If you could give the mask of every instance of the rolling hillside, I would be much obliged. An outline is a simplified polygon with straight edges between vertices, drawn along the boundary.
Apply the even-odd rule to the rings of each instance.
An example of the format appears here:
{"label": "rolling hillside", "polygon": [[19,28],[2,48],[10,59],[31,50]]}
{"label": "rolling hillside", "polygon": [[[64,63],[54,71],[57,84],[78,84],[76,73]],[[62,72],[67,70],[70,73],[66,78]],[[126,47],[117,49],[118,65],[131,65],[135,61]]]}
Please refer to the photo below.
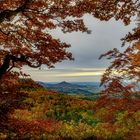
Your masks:
{"label": "rolling hillside", "polygon": [[97,93],[102,89],[99,87],[99,83],[79,83],[81,82],[69,83],[64,81],[60,83],[52,83],[38,82],[39,84],[48,89],[51,90],[64,93],[67,94],[74,94],[72,95],[76,94],[89,95],[95,94],[93,93]]}

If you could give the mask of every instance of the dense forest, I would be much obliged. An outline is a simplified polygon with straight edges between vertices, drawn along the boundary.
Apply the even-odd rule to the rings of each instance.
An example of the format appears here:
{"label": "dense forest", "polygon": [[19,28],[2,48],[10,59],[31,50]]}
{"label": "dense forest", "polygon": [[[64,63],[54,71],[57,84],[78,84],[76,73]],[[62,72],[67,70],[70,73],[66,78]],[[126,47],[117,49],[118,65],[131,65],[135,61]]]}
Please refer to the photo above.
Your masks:
{"label": "dense forest", "polygon": [[[86,139],[122,139],[140,140],[140,91],[139,87],[140,73],[140,65],[139,61],[140,55],[140,26],[139,22],[140,8],[140,4],[139,0],[62,0],[1,0],[0,3],[0,121],[0,139],[46,139],[50,140],[54,139],[58,139],[62,140],[69,139],[81,140]],[[67,48],[71,47],[71,45],[54,38],[49,33],[50,30],[59,29],[64,33],[78,32],[79,31],[89,34],[92,32],[84,25],[83,17],[85,14],[89,14],[102,21],[107,21],[112,18],[123,21],[124,26],[128,25],[132,22],[137,22],[136,27],[125,36],[122,40],[123,51],[119,51],[119,46],[102,55],[98,58],[106,57],[112,61],[111,65],[106,70],[102,77],[100,85],[105,87],[100,94],[100,98],[93,100],[84,99],[80,96],[71,96],[45,89],[29,78],[29,75],[22,72],[22,68],[26,65],[33,68],[39,68],[44,65],[49,68],[53,68],[56,63],[65,60],[74,60],[71,52],[69,52]]]}
{"label": "dense forest", "polygon": [[109,98],[107,99],[103,96],[96,100],[89,100],[85,99],[80,96],[73,95],[73,96],[47,90],[40,86],[30,79],[21,79],[20,93],[12,93],[1,95],[1,107],[0,105],[1,113],[1,131],[0,135],[1,139],[46,139],[50,140],[55,139],[65,140],[69,139],[80,140],[87,140],[94,139],[92,140],[101,139],[130,139],[139,140],[140,136],[140,127],[139,123],[140,119],[140,99],[135,98],[131,101],[123,98]]}

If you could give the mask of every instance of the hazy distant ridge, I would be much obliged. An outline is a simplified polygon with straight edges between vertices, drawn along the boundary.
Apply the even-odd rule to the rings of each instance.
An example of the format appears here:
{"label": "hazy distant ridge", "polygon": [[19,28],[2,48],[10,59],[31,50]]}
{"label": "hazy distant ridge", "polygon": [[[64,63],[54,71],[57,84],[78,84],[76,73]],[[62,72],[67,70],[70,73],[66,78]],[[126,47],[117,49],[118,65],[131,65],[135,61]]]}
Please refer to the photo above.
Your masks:
{"label": "hazy distant ridge", "polygon": [[44,87],[50,90],[52,90],[60,92],[67,94],[81,94],[88,95],[92,94],[97,93],[101,90],[99,86],[99,83],[97,82],[69,82],[71,83],[67,82],[63,81],[64,82],[56,83],[52,83],[40,82],[41,81],[37,82]]}

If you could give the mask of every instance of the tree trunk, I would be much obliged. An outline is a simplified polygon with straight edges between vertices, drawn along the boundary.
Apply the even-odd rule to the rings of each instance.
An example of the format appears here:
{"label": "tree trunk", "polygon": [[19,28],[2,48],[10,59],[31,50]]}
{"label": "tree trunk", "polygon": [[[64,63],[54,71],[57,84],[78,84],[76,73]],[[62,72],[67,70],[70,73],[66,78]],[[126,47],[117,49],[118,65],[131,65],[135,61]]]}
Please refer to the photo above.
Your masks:
{"label": "tree trunk", "polygon": [[6,55],[4,59],[3,63],[0,67],[0,80],[2,77],[6,72],[10,65],[10,61],[11,57],[10,59],[11,56],[10,55]]}

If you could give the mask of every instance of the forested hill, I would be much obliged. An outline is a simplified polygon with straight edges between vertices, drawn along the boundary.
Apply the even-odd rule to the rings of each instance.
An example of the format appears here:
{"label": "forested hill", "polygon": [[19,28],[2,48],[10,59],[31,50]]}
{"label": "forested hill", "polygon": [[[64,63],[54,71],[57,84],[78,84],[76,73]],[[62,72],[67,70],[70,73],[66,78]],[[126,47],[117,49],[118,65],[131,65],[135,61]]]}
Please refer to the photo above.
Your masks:
{"label": "forested hill", "polygon": [[[83,95],[73,96],[45,89],[37,84],[33,80],[30,79],[26,80],[21,80],[21,84],[19,86],[19,92],[9,93],[1,95],[0,111],[2,112],[1,119],[1,128],[0,139],[29,139],[60,140],[74,139],[77,140],[87,140],[91,139],[95,140],[102,139],[131,139],[140,140],[140,131],[139,127],[140,117],[140,103],[139,99],[134,99],[130,100],[124,99],[115,99],[107,98],[103,96],[95,100],[90,100],[84,97]],[[61,83],[62,85],[67,83]],[[29,85],[29,89],[27,85]]]}
{"label": "forested hill", "polygon": [[65,81],[58,83],[52,83],[40,82],[40,81],[36,83],[38,83],[44,87],[50,90],[61,92],[67,94],[74,94],[72,95],[76,94],[75,95],[79,94],[86,95],[91,95],[95,93],[99,93],[101,89],[101,87],[99,87],[99,83],[97,82],[72,82],[70,83]]}

